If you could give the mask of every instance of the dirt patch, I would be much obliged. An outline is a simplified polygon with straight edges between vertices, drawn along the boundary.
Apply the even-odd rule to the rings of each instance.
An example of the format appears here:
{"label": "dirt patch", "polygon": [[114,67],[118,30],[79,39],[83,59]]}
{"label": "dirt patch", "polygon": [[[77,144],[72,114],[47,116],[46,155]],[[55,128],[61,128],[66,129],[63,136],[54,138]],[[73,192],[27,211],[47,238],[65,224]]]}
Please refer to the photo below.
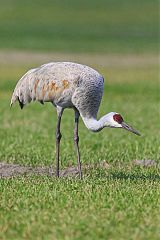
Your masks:
{"label": "dirt patch", "polygon": [[[17,176],[22,175],[42,175],[51,176],[55,176],[55,172],[53,168],[49,167],[37,167],[23,166],[16,164],[11,164],[3,163],[4,162],[0,163],[0,178],[8,178]],[[60,171],[60,175],[61,177],[74,176],[78,176],[78,170],[76,166],[72,166],[74,167],[69,167],[65,169]],[[86,165],[82,167],[82,169],[84,172],[95,168],[99,168],[108,169],[109,167],[108,163],[104,161],[101,162],[101,163],[94,165]]]}
{"label": "dirt patch", "polygon": [[133,164],[136,165],[146,167],[158,166],[157,165],[156,161],[150,159],[146,159],[144,160],[137,160],[133,161]]}
{"label": "dirt patch", "polygon": [[140,54],[142,55],[134,54],[119,55],[113,54],[101,54],[93,53],[89,54],[81,53],[57,53],[51,52],[53,53],[44,52],[18,51],[20,50],[14,51],[15,50],[9,51],[1,50],[0,53],[0,64],[9,65],[17,65],[30,66],[34,64],[38,65],[54,61],[67,61],[78,62],[84,64],[95,66],[96,65],[103,67],[110,67],[114,66],[119,67],[124,67],[135,66],[137,67],[157,65],[158,63],[158,56],[155,54]]}

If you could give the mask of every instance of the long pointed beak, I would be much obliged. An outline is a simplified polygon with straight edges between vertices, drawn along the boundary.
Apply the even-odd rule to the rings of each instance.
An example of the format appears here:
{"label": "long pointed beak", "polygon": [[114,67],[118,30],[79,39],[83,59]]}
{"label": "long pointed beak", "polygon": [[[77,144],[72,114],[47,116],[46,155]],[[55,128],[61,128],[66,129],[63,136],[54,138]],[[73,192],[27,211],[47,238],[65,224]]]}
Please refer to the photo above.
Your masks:
{"label": "long pointed beak", "polygon": [[130,126],[124,122],[121,123],[122,128],[135,134],[141,136],[141,135],[138,131],[134,129]]}

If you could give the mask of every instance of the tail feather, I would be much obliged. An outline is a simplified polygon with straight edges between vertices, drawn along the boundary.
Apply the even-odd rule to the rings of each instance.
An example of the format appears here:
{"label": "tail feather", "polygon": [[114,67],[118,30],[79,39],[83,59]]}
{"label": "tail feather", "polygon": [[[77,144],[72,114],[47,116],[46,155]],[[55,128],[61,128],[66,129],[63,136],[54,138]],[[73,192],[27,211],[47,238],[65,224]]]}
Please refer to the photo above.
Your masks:
{"label": "tail feather", "polygon": [[35,70],[33,69],[30,70],[18,81],[13,93],[12,96],[10,104],[10,106],[11,108],[13,104],[18,100],[19,104],[21,108],[21,110],[24,106],[25,105],[31,101],[32,99],[30,95],[29,84],[29,79],[30,73],[31,73]]}
{"label": "tail feather", "polygon": [[30,102],[30,101],[29,97],[26,101],[26,92],[21,92],[21,88],[20,91],[19,93],[19,91],[17,92],[15,88],[15,91],[13,93],[10,104],[10,107],[14,106],[12,105],[16,103],[17,100],[19,103],[20,108],[23,109],[24,105],[25,105]]}
{"label": "tail feather", "polygon": [[18,100],[18,96],[15,95],[15,93],[13,93],[10,104],[10,106],[11,108],[13,104]]}
{"label": "tail feather", "polygon": [[23,109],[24,105],[20,100],[18,97],[18,99],[20,108]]}

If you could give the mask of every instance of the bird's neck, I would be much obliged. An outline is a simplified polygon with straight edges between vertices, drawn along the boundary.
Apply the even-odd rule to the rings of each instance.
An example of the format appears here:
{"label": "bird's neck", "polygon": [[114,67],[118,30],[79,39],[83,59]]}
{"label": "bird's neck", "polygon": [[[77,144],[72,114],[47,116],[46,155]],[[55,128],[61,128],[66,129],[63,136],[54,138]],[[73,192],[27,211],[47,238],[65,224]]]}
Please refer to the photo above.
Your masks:
{"label": "bird's neck", "polygon": [[86,127],[90,130],[94,132],[97,132],[102,130],[103,128],[108,126],[109,128],[109,122],[107,126],[107,115],[106,115],[102,117],[98,120],[95,118],[89,118],[81,116]]}

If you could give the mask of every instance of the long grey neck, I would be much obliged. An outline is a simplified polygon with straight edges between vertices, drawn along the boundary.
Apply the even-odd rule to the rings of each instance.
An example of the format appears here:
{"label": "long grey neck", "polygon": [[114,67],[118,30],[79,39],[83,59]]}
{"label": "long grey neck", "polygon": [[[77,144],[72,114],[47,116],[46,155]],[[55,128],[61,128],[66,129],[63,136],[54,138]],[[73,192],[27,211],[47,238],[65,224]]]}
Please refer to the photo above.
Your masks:
{"label": "long grey neck", "polygon": [[106,115],[102,117],[98,120],[95,118],[89,118],[81,116],[86,127],[90,130],[94,132],[96,132],[101,131],[104,127],[108,127],[105,125],[106,121]]}

